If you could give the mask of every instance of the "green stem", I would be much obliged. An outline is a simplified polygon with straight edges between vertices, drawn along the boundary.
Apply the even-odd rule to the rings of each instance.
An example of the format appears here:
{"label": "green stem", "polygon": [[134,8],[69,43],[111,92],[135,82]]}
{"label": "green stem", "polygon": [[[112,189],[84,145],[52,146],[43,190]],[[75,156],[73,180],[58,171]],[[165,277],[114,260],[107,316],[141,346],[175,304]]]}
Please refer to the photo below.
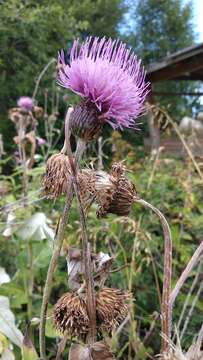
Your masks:
{"label": "green stem", "polygon": [[[41,310],[40,323],[39,333],[40,355],[42,360],[46,359],[45,333],[46,319],[47,310],[49,298],[50,296],[52,283],[53,279],[53,275],[55,270],[62,246],[65,232],[65,230],[72,201],[73,195],[73,181],[71,180],[68,186],[66,194],[65,203],[61,219],[59,222],[55,236],[53,253],[50,261],[45,284],[42,302]],[[78,164],[81,158],[85,148],[85,143],[79,141],[77,145],[76,153],[75,158],[75,163]],[[71,114],[67,111],[66,118]],[[66,136],[70,136],[67,133]],[[65,142],[66,144],[66,139]]]}
{"label": "green stem", "polygon": [[[29,322],[32,318],[33,314],[33,297],[34,279],[33,258],[33,249],[31,241],[28,241],[27,247],[28,261],[27,281],[27,310],[28,320]],[[30,330],[31,332],[31,329]]]}

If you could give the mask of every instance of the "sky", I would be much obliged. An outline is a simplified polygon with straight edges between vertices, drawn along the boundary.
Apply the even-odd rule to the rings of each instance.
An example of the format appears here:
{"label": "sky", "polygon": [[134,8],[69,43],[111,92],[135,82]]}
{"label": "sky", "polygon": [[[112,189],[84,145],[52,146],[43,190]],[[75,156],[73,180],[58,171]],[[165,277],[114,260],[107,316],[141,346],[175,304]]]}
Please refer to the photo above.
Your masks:
{"label": "sky", "polygon": [[203,42],[203,0],[193,0],[194,14],[194,24],[195,29],[198,34],[198,38],[197,38],[199,42]]}

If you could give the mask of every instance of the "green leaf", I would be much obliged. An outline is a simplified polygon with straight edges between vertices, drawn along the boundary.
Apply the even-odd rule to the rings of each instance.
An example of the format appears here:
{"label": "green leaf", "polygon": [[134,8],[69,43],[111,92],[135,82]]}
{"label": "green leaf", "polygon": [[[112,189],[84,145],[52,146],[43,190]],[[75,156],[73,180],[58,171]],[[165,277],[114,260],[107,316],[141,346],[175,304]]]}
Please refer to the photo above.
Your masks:
{"label": "green leaf", "polygon": [[24,223],[21,227],[16,233],[19,238],[25,241],[26,240],[40,241],[46,239],[47,239],[52,242],[54,238],[54,232],[47,224],[48,219],[47,218],[44,213],[39,212],[35,214]]}

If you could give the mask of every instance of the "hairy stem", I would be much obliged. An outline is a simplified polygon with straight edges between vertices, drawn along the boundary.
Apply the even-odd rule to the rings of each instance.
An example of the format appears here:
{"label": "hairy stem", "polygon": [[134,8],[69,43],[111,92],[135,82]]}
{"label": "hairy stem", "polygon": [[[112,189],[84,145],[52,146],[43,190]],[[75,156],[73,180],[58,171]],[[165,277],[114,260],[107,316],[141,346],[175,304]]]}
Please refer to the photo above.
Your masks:
{"label": "hairy stem", "polygon": [[69,138],[67,138],[66,147],[67,145],[67,155],[68,155],[71,168],[72,177],[77,200],[78,207],[80,216],[80,222],[82,233],[82,249],[84,269],[85,274],[86,292],[87,310],[89,319],[89,323],[88,344],[94,344],[96,337],[96,306],[94,286],[93,273],[91,258],[91,252],[90,245],[88,242],[88,238],[86,221],[84,209],[82,202],[80,191],[80,187],[77,178],[77,170],[74,162],[70,145]]}
{"label": "hairy stem", "polygon": [[167,354],[169,350],[169,344],[168,340],[170,339],[171,328],[172,318],[172,309],[169,302],[171,286],[172,262],[172,241],[170,229],[168,224],[163,214],[155,207],[149,203],[142,199],[135,198],[135,202],[140,204],[147,208],[151,209],[154,213],[158,216],[162,226],[164,238],[164,263],[163,286],[162,296],[161,317],[161,328],[163,336],[162,341],[162,354]]}
{"label": "hairy stem", "polygon": [[[52,281],[53,281],[53,276],[57,263],[58,257],[59,257],[63,242],[65,230],[72,201],[73,193],[73,181],[70,181],[69,185],[68,185],[66,194],[65,203],[63,211],[62,216],[58,224],[55,236],[54,243],[54,247],[47,274],[44,290],[41,309],[40,324],[39,332],[40,354],[42,360],[46,359],[45,340],[45,336],[46,316],[49,298],[50,297]],[[75,160],[75,164],[77,164],[81,158],[85,148],[85,144],[80,141],[77,145]],[[67,111],[66,117],[71,114]]]}

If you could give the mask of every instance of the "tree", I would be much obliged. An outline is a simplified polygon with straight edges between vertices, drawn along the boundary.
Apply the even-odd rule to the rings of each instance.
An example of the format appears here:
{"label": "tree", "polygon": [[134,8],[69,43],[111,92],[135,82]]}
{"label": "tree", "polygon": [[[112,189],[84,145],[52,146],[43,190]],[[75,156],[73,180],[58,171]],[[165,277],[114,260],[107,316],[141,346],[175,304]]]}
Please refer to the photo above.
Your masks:
{"label": "tree", "polygon": [[[16,105],[16,100],[19,96],[24,95],[32,96],[32,94],[36,79],[42,69],[50,59],[56,57],[57,51],[61,48],[67,48],[71,43],[74,38],[83,37],[87,35],[110,36],[116,36],[118,33],[118,26],[122,18],[125,7],[122,0],[82,0],[78,1],[72,0],[44,0],[40,1],[28,0],[6,0],[1,2],[0,21],[0,99],[1,116],[0,131],[5,135],[10,134],[10,127],[9,123],[5,121],[8,108]],[[50,71],[48,75],[43,78],[42,86],[51,87],[53,74]]]}

